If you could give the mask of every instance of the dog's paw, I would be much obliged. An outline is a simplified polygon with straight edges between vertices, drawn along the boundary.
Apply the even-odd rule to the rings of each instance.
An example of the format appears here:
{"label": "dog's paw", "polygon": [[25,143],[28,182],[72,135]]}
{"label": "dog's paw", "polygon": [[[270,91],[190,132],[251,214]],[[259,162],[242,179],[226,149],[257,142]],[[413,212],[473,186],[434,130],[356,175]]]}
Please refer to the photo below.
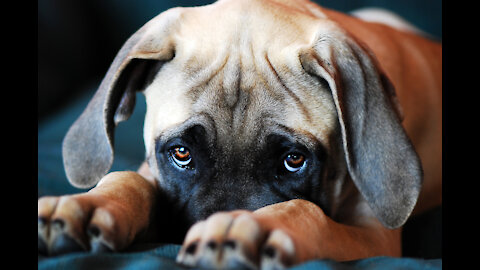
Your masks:
{"label": "dog's paw", "polygon": [[86,193],[82,194],[57,197],[43,197],[38,200],[38,252],[47,255],[55,255],[72,252],[81,251],[104,252],[114,250],[121,244],[113,236],[118,233],[119,226],[116,223],[117,216],[120,209],[110,203],[108,199]]}
{"label": "dog's paw", "polygon": [[137,173],[128,171],[113,172],[106,175],[97,186],[86,193],[56,197],[44,197],[38,200],[38,248],[40,253],[47,255],[53,255],[77,251],[84,251],[101,252],[122,250],[130,244],[138,236],[144,236],[150,222],[150,217],[156,194],[155,187]]}
{"label": "dog's paw", "polygon": [[207,219],[196,223],[188,232],[182,247],[177,257],[177,263],[185,265],[206,268],[227,269],[225,268],[264,269],[281,269],[291,265],[295,255],[295,248],[294,243],[290,236],[285,232],[279,229],[270,230],[265,228],[250,212],[242,211],[241,214],[224,212],[214,214]]}

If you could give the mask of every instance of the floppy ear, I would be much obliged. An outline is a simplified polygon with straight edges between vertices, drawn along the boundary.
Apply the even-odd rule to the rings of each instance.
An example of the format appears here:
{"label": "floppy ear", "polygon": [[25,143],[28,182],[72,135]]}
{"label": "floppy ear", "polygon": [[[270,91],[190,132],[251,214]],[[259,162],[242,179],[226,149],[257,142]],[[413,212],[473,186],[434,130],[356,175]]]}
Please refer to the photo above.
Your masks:
{"label": "floppy ear", "polygon": [[395,228],[401,226],[406,220],[415,206],[422,183],[422,171],[419,159],[401,124],[401,111],[397,103],[392,84],[380,69],[374,57],[350,36],[336,29],[319,35],[312,49],[308,50],[300,56],[302,64],[307,72],[327,81],[334,100],[341,130],[343,146],[349,173],[355,184],[379,220],[388,228]]}
{"label": "floppy ear", "polygon": [[113,143],[115,126],[120,122],[128,119],[134,108],[136,91],[145,87],[152,75],[156,73],[163,62],[170,60],[174,57],[174,44],[171,34],[174,30],[178,15],[178,8],[162,13],[147,23],[128,39],[116,56],[97,91],[83,112],[70,128],[64,139],[62,152],[64,165],[67,177],[72,185],[82,188],[88,188],[96,184],[109,170],[113,162]]}

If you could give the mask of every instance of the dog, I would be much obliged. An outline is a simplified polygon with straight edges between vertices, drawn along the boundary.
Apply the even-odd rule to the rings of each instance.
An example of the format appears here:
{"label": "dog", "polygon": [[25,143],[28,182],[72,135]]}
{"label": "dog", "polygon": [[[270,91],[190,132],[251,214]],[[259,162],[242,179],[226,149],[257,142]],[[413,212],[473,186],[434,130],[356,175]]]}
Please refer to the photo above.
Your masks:
{"label": "dog", "polygon": [[[398,25],[375,22],[373,17],[361,12],[355,17],[324,8],[306,0],[221,0],[213,4],[200,7],[170,9],[153,18],[129,38],[118,53],[95,94],[84,111],[70,128],[63,142],[63,156],[66,175],[73,186],[84,188],[95,187],[84,193],[55,197],[41,197],[38,202],[38,249],[52,255],[82,250],[95,252],[122,251],[134,242],[173,237],[183,243],[177,258],[178,263],[189,266],[213,268],[245,267],[255,269],[283,268],[313,259],[351,260],[375,256],[401,256],[401,228],[409,216],[441,204],[442,138],[442,45],[421,36],[397,18],[388,17]],[[113,161],[114,128],[117,124],[129,118],[134,108],[136,91],[144,93],[147,106],[143,132],[147,159],[137,171],[108,172]]]}

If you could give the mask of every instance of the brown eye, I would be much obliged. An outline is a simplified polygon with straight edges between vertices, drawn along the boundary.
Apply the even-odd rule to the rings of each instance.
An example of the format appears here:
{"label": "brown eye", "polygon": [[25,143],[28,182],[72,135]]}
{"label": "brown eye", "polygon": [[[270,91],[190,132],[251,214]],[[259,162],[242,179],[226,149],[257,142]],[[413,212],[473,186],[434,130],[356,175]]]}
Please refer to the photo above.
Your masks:
{"label": "brown eye", "polygon": [[305,158],[304,156],[300,154],[292,153],[293,154],[288,154],[286,158],[284,160],[284,165],[286,169],[290,172],[294,172],[298,171],[305,166]]}
{"label": "brown eye", "polygon": [[187,148],[183,147],[175,147],[170,150],[171,157],[172,155],[173,160],[178,166],[183,168],[184,167],[188,165],[189,165],[192,160],[190,152]]}

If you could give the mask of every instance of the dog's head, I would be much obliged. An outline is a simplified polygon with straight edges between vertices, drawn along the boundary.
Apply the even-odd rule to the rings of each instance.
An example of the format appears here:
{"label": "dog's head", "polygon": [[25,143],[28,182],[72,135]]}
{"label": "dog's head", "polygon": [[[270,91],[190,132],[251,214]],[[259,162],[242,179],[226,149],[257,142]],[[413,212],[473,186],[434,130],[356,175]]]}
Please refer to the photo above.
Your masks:
{"label": "dog's head", "polygon": [[329,20],[314,18],[277,6],[264,9],[261,4],[247,5],[220,2],[213,5],[199,8],[179,8],[166,11],[150,21],[128,40],[117,55],[95,95],[83,113],[70,129],[65,138],[63,148],[64,165],[70,182],[77,187],[92,187],[109,171],[113,158],[114,127],[131,115],[135,102],[135,91],[140,90],[146,95],[147,111],[144,127],[144,138],[148,163],[161,188],[167,192],[178,209],[193,222],[219,210],[240,209],[254,209],[270,204],[295,198],[302,198],[318,203],[327,213],[337,192],[335,187],[349,175],[379,220],[386,226],[392,228],[402,225],[415,205],[421,184],[421,167],[417,156],[401,125],[393,89],[372,55],[349,35]]}

